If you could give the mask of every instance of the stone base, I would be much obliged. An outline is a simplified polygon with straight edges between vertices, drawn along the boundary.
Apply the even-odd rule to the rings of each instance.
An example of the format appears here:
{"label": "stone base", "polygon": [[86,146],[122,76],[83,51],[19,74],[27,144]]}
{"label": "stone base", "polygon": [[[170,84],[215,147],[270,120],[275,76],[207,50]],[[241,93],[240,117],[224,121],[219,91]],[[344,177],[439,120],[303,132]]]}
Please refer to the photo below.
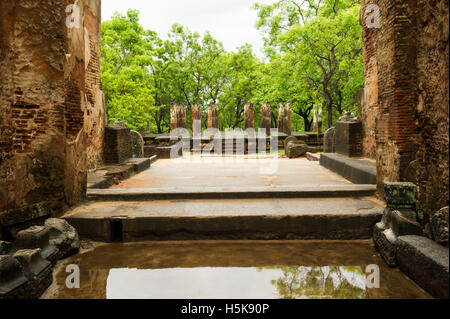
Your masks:
{"label": "stone base", "polygon": [[335,153],[322,153],[320,159],[320,164],[326,168],[342,176],[352,182],[356,184],[376,184],[377,171],[376,170],[376,163],[366,160],[358,159],[354,159]]}
{"label": "stone base", "polygon": [[425,237],[411,235],[409,236],[399,236],[397,242],[396,257],[398,265],[401,271],[407,275],[432,295],[437,298],[449,299],[449,250],[446,248]]}

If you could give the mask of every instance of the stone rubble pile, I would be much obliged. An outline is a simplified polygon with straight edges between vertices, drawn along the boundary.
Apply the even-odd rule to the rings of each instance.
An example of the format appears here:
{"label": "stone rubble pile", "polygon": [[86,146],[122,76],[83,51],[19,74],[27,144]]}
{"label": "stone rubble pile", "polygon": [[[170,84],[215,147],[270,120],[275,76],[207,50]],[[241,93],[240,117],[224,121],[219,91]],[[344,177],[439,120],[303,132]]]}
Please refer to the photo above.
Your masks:
{"label": "stone rubble pile", "polygon": [[39,298],[46,289],[51,285],[53,279],[52,270],[57,261],[65,258],[77,253],[80,248],[80,241],[76,230],[63,219],[50,218],[45,220],[44,226],[35,225],[17,232],[13,242],[0,241],[0,299],[34,299]]}

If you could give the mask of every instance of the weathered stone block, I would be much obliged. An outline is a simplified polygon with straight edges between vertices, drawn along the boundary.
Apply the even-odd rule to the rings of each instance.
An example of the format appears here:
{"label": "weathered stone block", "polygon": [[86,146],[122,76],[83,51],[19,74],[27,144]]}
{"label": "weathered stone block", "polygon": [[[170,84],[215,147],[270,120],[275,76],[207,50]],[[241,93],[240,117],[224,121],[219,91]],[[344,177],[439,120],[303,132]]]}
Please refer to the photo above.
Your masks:
{"label": "weathered stone block", "polygon": [[272,122],[271,105],[268,103],[266,103],[262,105],[261,110],[261,129],[263,129],[268,137],[270,135],[270,131],[272,127]]}
{"label": "weathered stone block", "polygon": [[324,137],[324,152],[327,153],[335,153],[335,127],[331,127],[325,132]]}
{"label": "weathered stone block", "polygon": [[292,134],[291,133],[291,106],[288,102],[287,104],[280,104],[278,108],[278,129],[279,133],[284,133],[288,135]]}
{"label": "weathered stone block", "polygon": [[174,146],[157,147],[158,155],[159,158],[162,159],[166,159],[175,158],[183,156],[183,148],[177,145],[172,145]]}
{"label": "weathered stone block", "polygon": [[391,227],[393,231],[396,236],[411,235],[418,235],[422,237],[423,233],[421,226],[416,220],[416,213],[412,210],[403,209],[401,210],[392,210],[391,212],[390,219]]}
{"label": "weathered stone block", "polygon": [[303,144],[295,144],[291,145],[291,143],[286,150],[286,154],[288,157],[289,158],[298,158],[304,156],[308,150],[308,149],[307,145]]}
{"label": "weathered stone block", "polygon": [[139,132],[135,131],[130,131],[131,142],[132,150],[132,157],[135,158],[143,158],[144,156],[144,140],[142,136]]}
{"label": "weathered stone block", "polygon": [[26,285],[28,280],[25,276],[19,263],[13,256],[5,255],[0,255],[0,299],[12,299],[19,298],[26,290]]}
{"label": "weathered stone block", "polygon": [[395,256],[396,250],[396,243],[397,239],[395,235],[391,229],[388,229],[384,223],[380,222],[375,225],[373,233],[373,240],[375,245],[383,258],[388,265],[392,267],[396,266],[396,260]]}
{"label": "weathered stone block", "polygon": [[14,258],[18,261],[21,266],[26,277],[31,280],[36,278],[47,268],[52,264],[43,258],[41,254],[41,249],[26,249],[20,250],[14,253]]}
{"label": "weathered stone block", "polygon": [[80,247],[80,243],[78,235],[76,230],[66,221],[62,219],[51,218],[46,220],[45,224],[45,228],[48,229],[49,235],[49,244],[56,247],[58,251],[54,258],[57,259],[62,259],[74,254],[78,252]]}
{"label": "weathered stone block", "polygon": [[362,123],[359,119],[353,118],[350,114],[345,116],[341,117],[335,126],[335,149],[336,153],[337,153],[351,157],[358,157],[362,156]]}
{"label": "weathered stone block", "polygon": [[41,256],[41,249],[35,249],[33,250],[28,249],[17,251],[13,256],[20,265],[23,273],[28,280],[25,290],[18,295],[14,298],[33,299],[39,298],[43,293],[52,283],[52,264]]}
{"label": "weathered stone block", "polygon": [[49,260],[56,260],[56,256],[58,252],[56,247],[50,244],[49,229],[43,226],[33,226],[25,230],[18,232],[17,237],[13,244],[13,245],[16,250],[25,249],[33,249],[40,248],[43,257]]}
{"label": "weathered stone block", "polygon": [[415,208],[416,202],[417,191],[417,187],[413,183],[397,182],[384,182],[384,192],[385,200],[388,206],[394,208]]}
{"label": "weathered stone block", "polygon": [[10,210],[0,214],[0,222],[2,225],[7,227],[23,223],[40,218],[50,216],[52,212],[50,208],[47,205],[40,203],[32,205],[23,207],[19,209]]}
{"label": "weathered stone block", "polygon": [[400,270],[407,275],[436,298],[449,298],[449,250],[446,248],[425,237],[412,235],[408,236],[402,236],[397,239],[396,258]]}
{"label": "weathered stone block", "polygon": [[171,118],[170,116],[171,122],[171,131],[173,131],[179,128],[186,128],[186,107],[182,105],[172,105],[171,108]]}
{"label": "weathered stone block", "polygon": [[115,124],[113,125],[108,125],[105,130],[104,145],[104,158],[105,164],[120,164],[124,161],[132,157],[132,149],[133,149],[131,137],[131,132],[129,128],[122,125]]}
{"label": "weathered stone block", "polygon": [[252,103],[247,103],[244,108],[244,127],[245,129],[249,129],[254,128],[254,104]]}
{"label": "weathered stone block", "polygon": [[200,105],[196,104],[195,104],[191,106],[192,118],[192,132],[193,136],[197,136],[201,135],[202,129],[202,123],[201,125],[202,117],[202,109]]}
{"label": "weathered stone block", "polygon": [[449,235],[449,207],[445,207],[440,210],[433,215],[430,220],[430,227],[433,238],[437,243],[444,245],[448,245]]}
{"label": "weathered stone block", "polygon": [[208,129],[218,129],[219,127],[219,110],[216,104],[209,104],[207,108],[207,125]]}

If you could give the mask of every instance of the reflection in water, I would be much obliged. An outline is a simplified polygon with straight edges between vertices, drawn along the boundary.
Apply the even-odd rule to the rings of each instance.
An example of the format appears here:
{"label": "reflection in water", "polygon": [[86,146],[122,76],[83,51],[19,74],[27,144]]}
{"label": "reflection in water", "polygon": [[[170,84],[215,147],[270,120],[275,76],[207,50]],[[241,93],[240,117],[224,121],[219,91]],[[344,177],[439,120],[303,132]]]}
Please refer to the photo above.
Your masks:
{"label": "reflection in water", "polygon": [[365,275],[360,267],[329,266],[331,267],[281,267],[283,276],[271,282],[277,289],[279,296],[284,299],[301,299],[305,298],[312,299],[363,299],[365,296]]}
{"label": "reflection in water", "polygon": [[332,266],[328,267],[275,267],[253,268],[184,268],[144,270],[132,269],[112,269],[109,273],[106,292],[108,299],[116,299],[120,298],[133,299],[147,298],[152,299],[268,299],[333,298],[360,299],[365,297],[365,275],[360,267],[345,267]]}

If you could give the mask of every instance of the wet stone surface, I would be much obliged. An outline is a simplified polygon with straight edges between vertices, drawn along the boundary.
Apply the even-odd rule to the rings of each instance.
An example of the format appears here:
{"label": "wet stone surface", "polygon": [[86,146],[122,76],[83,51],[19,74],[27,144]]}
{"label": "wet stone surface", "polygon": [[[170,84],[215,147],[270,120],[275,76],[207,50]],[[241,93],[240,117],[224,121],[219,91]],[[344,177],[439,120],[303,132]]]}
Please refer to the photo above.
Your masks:
{"label": "wet stone surface", "polygon": [[[232,298],[236,299],[251,298],[339,298],[351,299],[372,298],[431,298],[427,294],[398,270],[387,267],[376,251],[370,241],[286,241],[268,242],[242,241],[236,242],[222,241],[147,242],[122,244],[97,244],[95,249],[77,255],[63,261],[55,273],[54,283],[42,298],[94,298],[98,299],[131,298],[184,298],[190,299],[209,298]],[[66,276],[65,267],[70,264],[80,265],[81,288],[77,289],[66,289],[65,284]],[[374,264],[380,267],[380,289],[365,287],[365,267]]]}

